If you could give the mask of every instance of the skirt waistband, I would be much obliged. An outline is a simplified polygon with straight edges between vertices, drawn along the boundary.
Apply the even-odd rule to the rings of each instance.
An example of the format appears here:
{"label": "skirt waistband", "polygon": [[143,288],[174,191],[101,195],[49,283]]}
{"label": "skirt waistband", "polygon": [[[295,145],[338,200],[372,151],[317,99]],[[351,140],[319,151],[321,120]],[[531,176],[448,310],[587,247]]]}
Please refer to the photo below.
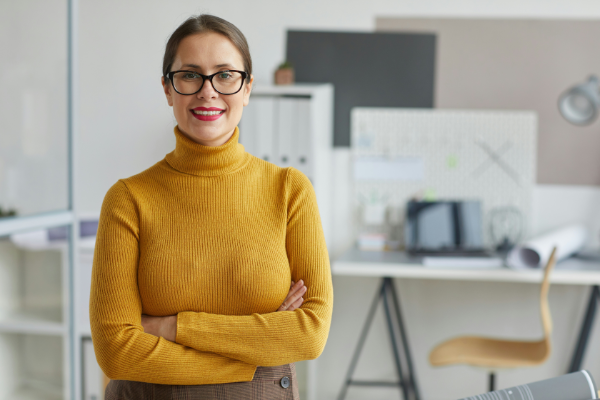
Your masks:
{"label": "skirt waistband", "polygon": [[294,363],[280,366],[268,367],[257,367],[252,381],[246,382],[237,382],[220,384],[198,385],[166,385],[120,380],[111,380],[107,386],[104,400],[234,400],[299,400],[299,394]]}

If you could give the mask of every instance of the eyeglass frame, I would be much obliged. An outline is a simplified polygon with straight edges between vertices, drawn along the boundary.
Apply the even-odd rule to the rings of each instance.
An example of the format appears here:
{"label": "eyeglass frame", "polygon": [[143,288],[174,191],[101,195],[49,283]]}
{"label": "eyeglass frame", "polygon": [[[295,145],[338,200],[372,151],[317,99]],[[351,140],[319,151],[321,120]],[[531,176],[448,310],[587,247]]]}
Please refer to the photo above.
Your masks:
{"label": "eyeglass frame", "polygon": [[[248,77],[248,73],[244,71],[236,70],[227,70],[219,71],[215,73],[210,75],[206,75],[190,70],[177,70],[175,71],[171,71],[166,74],[165,77],[167,79],[171,82],[173,88],[178,94],[185,95],[192,95],[196,94],[201,91],[207,79],[208,79],[211,85],[216,92],[223,95],[231,95],[236,94],[243,88],[244,82]],[[242,76],[242,83],[238,90],[232,93],[223,93],[217,90],[214,85],[212,81],[214,76],[218,74],[224,72],[239,72]],[[179,72],[188,72],[196,74],[202,77],[203,79],[202,85],[200,87],[196,92],[187,94],[182,93],[177,90],[174,84],[173,78],[174,74]]]}

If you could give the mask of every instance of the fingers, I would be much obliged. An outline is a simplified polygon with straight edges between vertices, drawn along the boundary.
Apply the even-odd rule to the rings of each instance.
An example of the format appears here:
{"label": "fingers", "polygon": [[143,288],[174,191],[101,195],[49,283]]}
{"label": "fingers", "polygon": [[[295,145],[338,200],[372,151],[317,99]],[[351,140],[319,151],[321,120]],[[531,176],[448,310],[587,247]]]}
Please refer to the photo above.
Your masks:
{"label": "fingers", "polygon": [[288,307],[287,311],[293,311],[298,308],[302,305],[304,300],[303,297],[300,297],[300,298],[289,307]]}
{"label": "fingers", "polygon": [[[292,285],[292,286],[285,300],[278,310],[279,311],[285,311],[290,310],[290,307],[296,305],[299,299],[306,293],[307,289],[304,285],[303,279]],[[302,304],[303,300],[301,300],[298,306],[294,307],[295,308]]]}
{"label": "fingers", "polygon": [[292,280],[292,285],[290,288],[290,290],[286,299],[287,300],[289,299],[291,295],[295,294],[297,291],[302,289],[303,286],[304,288],[304,283],[302,279],[295,283]]}

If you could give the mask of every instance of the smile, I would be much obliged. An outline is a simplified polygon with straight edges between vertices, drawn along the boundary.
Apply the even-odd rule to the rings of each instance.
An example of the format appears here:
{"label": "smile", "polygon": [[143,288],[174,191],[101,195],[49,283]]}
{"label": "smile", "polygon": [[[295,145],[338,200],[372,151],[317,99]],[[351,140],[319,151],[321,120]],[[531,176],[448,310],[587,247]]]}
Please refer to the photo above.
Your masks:
{"label": "smile", "polygon": [[193,113],[197,115],[210,116],[222,114],[224,111],[225,110],[217,111],[208,111],[192,110]]}
{"label": "smile", "polygon": [[205,107],[197,107],[197,108],[190,110],[194,118],[203,121],[214,121],[220,118],[224,114],[225,110],[214,107],[207,108]]}

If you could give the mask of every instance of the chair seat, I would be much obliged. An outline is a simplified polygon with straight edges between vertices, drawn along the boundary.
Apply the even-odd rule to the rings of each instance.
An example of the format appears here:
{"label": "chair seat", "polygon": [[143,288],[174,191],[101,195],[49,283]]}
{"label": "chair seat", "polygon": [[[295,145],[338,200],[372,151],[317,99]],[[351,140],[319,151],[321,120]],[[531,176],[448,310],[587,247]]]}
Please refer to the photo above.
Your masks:
{"label": "chair seat", "polygon": [[503,340],[480,337],[463,336],[448,340],[435,347],[431,352],[429,358],[431,365],[440,366],[454,364],[461,364],[489,368],[510,368],[539,365],[547,359],[550,353],[550,347],[549,340],[533,341],[521,341]]}

